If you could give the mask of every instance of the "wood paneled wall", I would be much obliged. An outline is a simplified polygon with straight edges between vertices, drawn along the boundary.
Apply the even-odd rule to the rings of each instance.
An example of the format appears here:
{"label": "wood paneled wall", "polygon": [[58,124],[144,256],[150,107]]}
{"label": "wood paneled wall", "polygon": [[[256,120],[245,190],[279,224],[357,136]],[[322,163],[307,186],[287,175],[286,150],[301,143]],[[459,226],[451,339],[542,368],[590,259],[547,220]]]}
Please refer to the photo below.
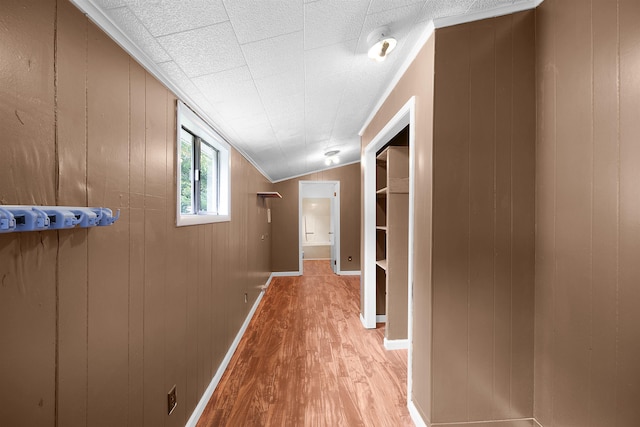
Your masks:
{"label": "wood paneled wall", "polygon": [[640,25],[640,3],[634,0],[547,0],[537,9],[537,133],[536,266],[535,417],[545,427],[578,426],[634,426],[640,424],[640,312],[637,307],[640,300],[640,167]]}
{"label": "wood paneled wall", "polygon": [[[359,172],[361,164],[357,163],[327,170],[279,182],[274,185],[275,190],[282,195],[284,199],[275,199],[270,202],[272,213],[272,267],[274,272],[284,272],[299,271],[299,258],[298,254],[299,242],[298,238],[299,224],[298,202],[300,181],[340,181],[340,190],[341,194],[340,203],[340,266],[342,271],[360,271],[360,202],[361,192]],[[351,262],[347,259],[352,256]]]}
{"label": "wood paneled wall", "polygon": [[[121,209],[121,218],[113,227],[0,235],[0,400],[0,424],[15,426],[183,426],[212,378],[270,272],[270,242],[271,226],[267,224],[265,203],[255,194],[274,187],[238,153],[232,150],[232,222],[175,228],[175,97],[67,1],[40,0],[35,2],[4,1],[0,18],[0,100],[0,201],[5,204],[84,205]],[[177,383],[178,405],[172,416],[166,415],[166,392]]]}
{"label": "wood paneled wall", "polygon": [[533,411],[534,275],[535,89],[534,37],[535,14],[531,11],[436,30],[433,173],[434,187],[433,210],[433,378],[432,422],[446,422],[501,420],[532,417]]}
{"label": "wood paneled wall", "polygon": [[[535,109],[534,12],[516,14],[437,30],[395,88],[363,135],[363,148],[411,96],[416,95],[416,168],[415,197],[413,370],[412,399],[424,419],[432,423],[495,421],[531,417],[533,413],[534,237]],[[529,420],[504,425],[531,425]]]}

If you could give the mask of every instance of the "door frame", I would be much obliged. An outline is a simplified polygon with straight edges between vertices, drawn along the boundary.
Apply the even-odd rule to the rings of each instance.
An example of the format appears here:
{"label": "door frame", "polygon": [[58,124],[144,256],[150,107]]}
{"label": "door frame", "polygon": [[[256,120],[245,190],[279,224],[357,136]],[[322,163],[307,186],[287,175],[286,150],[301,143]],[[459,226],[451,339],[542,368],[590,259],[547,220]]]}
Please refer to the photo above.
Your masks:
{"label": "door frame", "polygon": [[364,177],[363,189],[364,201],[364,222],[363,226],[364,234],[364,250],[362,291],[364,295],[364,304],[362,308],[361,320],[365,328],[372,329],[376,327],[376,181],[376,156],[378,151],[408,125],[409,129],[409,213],[408,236],[408,347],[407,398],[408,404],[412,404],[412,370],[413,348],[413,305],[414,245],[415,197],[415,109],[416,99],[414,95],[404,104],[394,116],[372,140],[363,151],[362,162]]}
{"label": "door frame", "polygon": [[298,217],[298,243],[299,265],[299,274],[303,275],[303,245],[302,236],[303,232],[302,205],[303,198],[331,198],[328,196],[306,196],[305,188],[313,189],[313,186],[326,185],[333,185],[332,191],[335,193],[335,202],[331,214],[332,220],[334,227],[334,244],[336,260],[335,269],[336,273],[340,275],[340,186],[340,181],[331,181],[299,181],[299,187],[298,192],[299,196]]}

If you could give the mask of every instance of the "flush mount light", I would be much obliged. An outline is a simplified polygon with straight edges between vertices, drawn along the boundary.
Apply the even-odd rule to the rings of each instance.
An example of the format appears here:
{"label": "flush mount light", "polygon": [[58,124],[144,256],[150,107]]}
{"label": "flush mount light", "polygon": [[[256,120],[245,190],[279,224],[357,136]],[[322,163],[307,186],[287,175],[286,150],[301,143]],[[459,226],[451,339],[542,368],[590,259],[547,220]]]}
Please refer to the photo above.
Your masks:
{"label": "flush mount light", "polygon": [[340,153],[340,150],[331,150],[324,153],[324,154],[326,158],[325,160],[325,164],[329,166],[335,164],[339,163],[339,159],[337,155]]}
{"label": "flush mount light", "polygon": [[369,35],[367,40],[369,45],[371,46],[368,51],[368,55],[370,58],[380,62],[384,61],[388,55],[395,47],[397,43],[396,39],[390,36],[389,28],[385,26],[386,27],[381,27],[375,30]]}

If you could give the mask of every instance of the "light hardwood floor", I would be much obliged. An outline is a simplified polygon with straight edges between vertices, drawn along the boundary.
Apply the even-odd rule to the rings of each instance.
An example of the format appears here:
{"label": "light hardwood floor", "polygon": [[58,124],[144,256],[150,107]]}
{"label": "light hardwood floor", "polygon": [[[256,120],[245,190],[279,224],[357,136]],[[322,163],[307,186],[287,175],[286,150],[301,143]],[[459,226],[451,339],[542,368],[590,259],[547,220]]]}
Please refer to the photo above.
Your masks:
{"label": "light hardwood floor", "polygon": [[381,324],[377,330],[364,330],[359,318],[359,277],[333,275],[327,261],[304,261],[305,276],[275,278],[268,289],[224,375],[200,419],[198,426],[371,426],[381,427],[413,426],[406,405],[406,388],[407,354],[406,350],[386,351],[383,346],[384,331]]}

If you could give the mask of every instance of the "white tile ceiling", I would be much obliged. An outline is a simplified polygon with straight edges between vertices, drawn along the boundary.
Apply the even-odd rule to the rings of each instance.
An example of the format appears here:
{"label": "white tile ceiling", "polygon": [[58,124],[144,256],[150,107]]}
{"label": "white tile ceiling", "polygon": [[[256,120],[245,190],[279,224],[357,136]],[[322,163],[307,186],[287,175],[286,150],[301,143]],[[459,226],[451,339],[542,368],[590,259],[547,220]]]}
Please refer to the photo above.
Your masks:
{"label": "white tile ceiling", "polygon": [[[230,143],[240,149],[271,179],[275,181],[325,168],[323,152],[338,148],[342,164],[355,161],[360,158],[360,140],[358,132],[430,21],[440,18],[485,11],[531,0],[87,0],[102,10],[109,20],[155,63],[158,70],[184,92],[213,120],[213,124]],[[367,37],[375,29],[384,25],[390,28],[399,45],[384,63],[377,63],[367,58]]]}

